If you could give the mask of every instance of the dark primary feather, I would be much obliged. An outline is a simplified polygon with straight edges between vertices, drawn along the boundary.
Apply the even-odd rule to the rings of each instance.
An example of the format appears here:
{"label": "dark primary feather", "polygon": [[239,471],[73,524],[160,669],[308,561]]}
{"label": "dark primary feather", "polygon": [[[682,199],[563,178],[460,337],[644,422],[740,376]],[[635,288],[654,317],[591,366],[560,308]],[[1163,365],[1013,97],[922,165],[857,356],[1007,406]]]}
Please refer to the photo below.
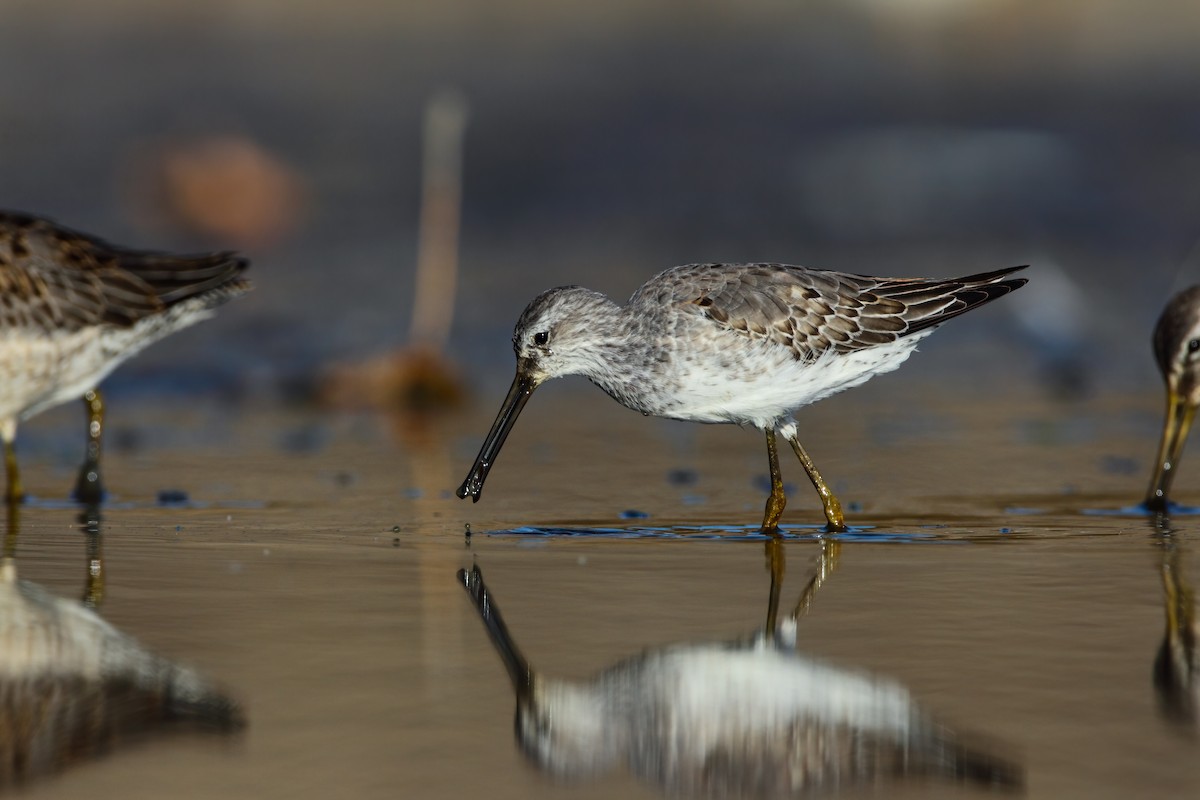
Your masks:
{"label": "dark primary feather", "polygon": [[660,299],[687,286],[693,289],[682,301],[700,308],[709,319],[726,328],[754,338],[768,339],[792,349],[797,359],[811,361],[830,349],[843,353],[870,346],[889,343],[905,335],[928,329],[1010,292],[1028,282],[1023,278],[1005,278],[1024,266],[948,280],[909,278],[882,278],[777,264],[716,265],[704,264],[671,269],[636,294],[634,300]]}
{"label": "dark primary feather", "polygon": [[29,327],[69,331],[102,324],[127,327],[189,299],[208,297],[214,304],[251,288],[241,277],[249,261],[229,252],[189,255],[134,250],[113,245],[95,237],[58,226],[49,220],[21,213],[0,211],[0,327]]}

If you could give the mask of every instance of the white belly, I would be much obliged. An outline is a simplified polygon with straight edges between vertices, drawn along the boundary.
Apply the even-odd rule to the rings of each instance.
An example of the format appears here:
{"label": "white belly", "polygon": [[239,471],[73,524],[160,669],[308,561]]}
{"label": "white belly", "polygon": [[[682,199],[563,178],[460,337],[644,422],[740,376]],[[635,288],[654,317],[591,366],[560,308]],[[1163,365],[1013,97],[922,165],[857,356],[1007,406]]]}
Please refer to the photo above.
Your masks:
{"label": "white belly", "polygon": [[129,328],[98,326],[71,332],[49,332],[19,328],[0,331],[0,422],[7,427],[61,403],[81,398],[85,392],[95,387],[120,364],[147,346],[173,331],[211,315],[211,311],[197,304],[183,303],[173,307],[166,313],[146,318]]}
{"label": "white belly", "polygon": [[676,362],[672,396],[667,399],[661,415],[690,421],[750,424],[765,430],[787,419],[796,409],[864,382],[874,375],[894,370],[914,351],[919,341],[929,334],[929,330],[883,345],[879,345],[844,354],[828,352],[815,362],[807,363],[795,360],[789,351],[769,341],[750,342],[718,357],[711,353]]}

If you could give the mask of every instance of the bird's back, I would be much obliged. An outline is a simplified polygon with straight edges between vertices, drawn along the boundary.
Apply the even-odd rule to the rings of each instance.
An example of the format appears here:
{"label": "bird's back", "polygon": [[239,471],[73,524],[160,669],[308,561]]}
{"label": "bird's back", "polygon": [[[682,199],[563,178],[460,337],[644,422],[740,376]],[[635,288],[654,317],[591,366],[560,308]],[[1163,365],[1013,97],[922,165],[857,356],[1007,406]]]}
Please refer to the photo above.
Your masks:
{"label": "bird's back", "polygon": [[209,308],[250,289],[250,284],[241,277],[249,262],[231,252],[190,255],[176,255],[121,247],[57,225],[45,219],[15,212],[0,212],[0,327],[7,329],[23,327],[63,333],[96,326],[130,327],[147,318],[189,301]]}
{"label": "bird's back", "polygon": [[843,353],[893,342],[905,336],[924,331],[1025,285],[1027,279],[1007,277],[1024,266],[953,279],[883,278],[772,263],[686,265],[666,270],[639,288],[629,303],[645,309],[666,308],[702,315],[719,327],[753,339],[765,339],[790,348],[795,359],[811,363],[828,351]]}
{"label": "bird's back", "polygon": [[[692,264],[667,270],[643,285],[632,297],[624,312],[639,333],[638,341],[653,343],[654,381],[633,380],[633,388],[605,386],[617,398],[636,393],[638,402],[625,404],[659,416],[705,422],[736,422],[766,428],[777,424],[796,409],[898,367],[936,325],[1020,287],[1026,280],[1007,278],[1012,269],[949,280],[874,277],[777,264]],[[619,383],[620,375],[607,381]]]}
{"label": "bird's back", "polygon": [[43,218],[16,212],[0,212],[0,420],[30,417],[44,409],[82,395],[126,359],[157,340],[210,315],[213,308],[249,290],[252,285],[241,276],[249,262],[231,252],[179,255],[125,248],[57,225]]}

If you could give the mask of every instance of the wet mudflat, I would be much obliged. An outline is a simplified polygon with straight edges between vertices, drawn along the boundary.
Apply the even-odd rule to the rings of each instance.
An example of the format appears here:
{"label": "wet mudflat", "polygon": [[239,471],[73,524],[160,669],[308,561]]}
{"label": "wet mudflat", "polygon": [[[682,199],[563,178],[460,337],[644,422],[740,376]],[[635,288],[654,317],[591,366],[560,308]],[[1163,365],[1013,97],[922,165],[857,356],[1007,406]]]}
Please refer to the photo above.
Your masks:
{"label": "wet mudflat", "polygon": [[[114,499],[101,513],[104,594],[100,616],[160,655],[195,667],[243,704],[248,725],[237,733],[159,729],[25,785],[29,796],[156,797],[569,797],[661,796],[660,787],[622,770],[563,784],[532,768],[513,739],[513,686],[455,572],[478,565],[524,655],[541,674],[581,679],[638,652],[680,641],[709,642],[741,638],[763,624],[770,585],[765,542],[753,532],[765,495],[763,446],[756,431],[662,423],[627,413],[593,390],[569,385],[538,398],[510,440],[477,506],[452,497],[492,412],[482,407],[413,436],[386,419],[261,408],[146,409],[137,418],[150,440],[109,450],[105,476]],[[1180,598],[1198,577],[1199,516],[1178,515],[1162,528],[1136,513],[1111,513],[1141,498],[1157,431],[1159,398],[1151,393],[1077,407],[1030,397],[944,396],[891,382],[802,412],[806,444],[850,510],[838,562],[797,627],[797,649],[804,655],[900,682],[936,719],[1020,765],[1029,797],[1187,797],[1200,783],[1195,727],[1181,697],[1156,690],[1153,669],[1166,629],[1164,573]],[[23,509],[17,563],[20,576],[66,598],[82,597],[89,562],[77,510],[56,501],[70,484],[70,412],[56,412],[32,423],[26,455],[27,489],[39,499]],[[783,463],[794,490],[785,518],[783,608],[794,604],[821,558],[820,510],[797,464]],[[979,796],[988,791],[942,778],[846,782],[830,794],[938,797]],[[1179,499],[1199,497],[1185,464]]]}

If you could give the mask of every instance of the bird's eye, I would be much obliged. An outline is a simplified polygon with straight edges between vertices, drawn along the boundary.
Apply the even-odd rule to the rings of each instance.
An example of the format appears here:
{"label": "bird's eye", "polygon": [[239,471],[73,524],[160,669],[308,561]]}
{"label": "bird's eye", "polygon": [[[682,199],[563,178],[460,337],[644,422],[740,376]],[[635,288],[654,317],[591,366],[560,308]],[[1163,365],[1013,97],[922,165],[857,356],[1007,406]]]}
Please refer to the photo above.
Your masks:
{"label": "bird's eye", "polygon": [[[533,341],[535,345],[542,346],[547,344],[549,337],[548,332],[542,331],[534,334]],[[1199,342],[1197,346],[1200,346]]]}
{"label": "bird's eye", "polygon": [[1195,353],[1200,350],[1200,339],[1193,339],[1188,342],[1187,348],[1189,353]]}

